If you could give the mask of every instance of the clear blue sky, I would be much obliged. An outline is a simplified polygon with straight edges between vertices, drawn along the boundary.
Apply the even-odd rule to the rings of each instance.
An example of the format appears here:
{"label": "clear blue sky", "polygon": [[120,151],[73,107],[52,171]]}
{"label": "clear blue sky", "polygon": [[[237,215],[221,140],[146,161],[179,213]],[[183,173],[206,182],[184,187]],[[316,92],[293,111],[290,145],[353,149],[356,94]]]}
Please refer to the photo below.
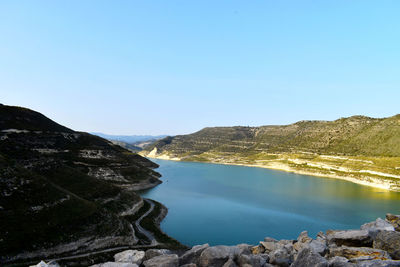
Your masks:
{"label": "clear blue sky", "polygon": [[37,110],[60,123],[76,130],[103,132],[113,134],[180,134],[193,132],[207,126],[286,124],[305,119],[317,119],[330,120],[357,114],[379,117],[391,116],[400,112],[400,1],[337,0],[333,1],[232,1],[186,1],[99,1],[30,1],[1,0],[0,5],[0,103],[23,106]]}

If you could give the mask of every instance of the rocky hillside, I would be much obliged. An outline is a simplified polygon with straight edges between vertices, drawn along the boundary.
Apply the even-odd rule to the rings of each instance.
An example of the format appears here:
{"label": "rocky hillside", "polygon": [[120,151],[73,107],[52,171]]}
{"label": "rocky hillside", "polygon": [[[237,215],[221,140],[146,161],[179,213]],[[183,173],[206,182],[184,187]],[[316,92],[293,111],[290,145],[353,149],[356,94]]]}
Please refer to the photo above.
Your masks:
{"label": "rocky hillside", "polygon": [[159,174],[152,169],[159,167],[156,164],[140,156],[113,144],[102,138],[83,132],[76,132],[58,124],[37,112],[24,108],[0,105],[0,265],[30,259],[90,251],[113,247],[143,244],[144,237],[139,235],[134,223],[136,213],[144,205],[144,201],[134,191],[153,187],[159,184]]}
{"label": "rocky hillside", "polygon": [[[94,267],[179,267],[289,267],[391,267],[400,266],[400,216],[388,214],[385,220],[379,218],[375,221],[362,225],[360,229],[354,230],[330,230],[325,233],[319,232],[315,239],[309,237],[306,231],[302,232],[296,240],[277,240],[267,237],[257,245],[242,244],[235,246],[211,246],[207,244],[195,246],[186,251],[172,251],[164,249],[132,250],[123,251],[114,255],[114,262],[107,262],[91,266]],[[60,266],[55,262],[46,265],[43,261],[40,266]]]}
{"label": "rocky hillside", "polygon": [[223,127],[207,128],[192,134],[164,138],[147,147],[141,154],[150,157],[194,161],[205,161],[221,163],[255,165],[292,171],[312,173],[324,176],[344,176],[367,183],[384,184],[386,189],[400,190],[400,114],[392,117],[380,119],[358,116],[340,119],[333,121],[301,121],[290,125],[278,126],[244,127]]}

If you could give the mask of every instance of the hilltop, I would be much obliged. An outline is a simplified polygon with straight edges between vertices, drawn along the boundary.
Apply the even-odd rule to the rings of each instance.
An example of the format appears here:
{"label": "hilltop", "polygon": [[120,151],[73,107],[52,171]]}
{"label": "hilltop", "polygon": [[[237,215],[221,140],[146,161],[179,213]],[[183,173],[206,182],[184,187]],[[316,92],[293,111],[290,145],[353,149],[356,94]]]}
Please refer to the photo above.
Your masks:
{"label": "hilltop", "polygon": [[148,146],[140,153],[145,156],[159,158],[192,161],[199,161],[229,164],[239,164],[270,168],[328,177],[345,179],[360,183],[392,190],[400,190],[400,114],[392,117],[379,119],[362,116],[354,116],[333,121],[301,121],[288,125],[278,125],[254,127],[215,127],[205,128],[193,134],[167,137]]}
{"label": "hilltop", "polygon": [[[40,113],[25,108],[0,105],[0,259],[1,265],[7,263],[24,262],[31,259],[53,257],[97,251],[110,248],[157,244],[152,235],[157,231],[157,224],[165,215],[166,210],[161,204],[142,199],[135,191],[151,188],[161,183],[160,174],[153,170],[159,166],[142,157],[104,139],[87,133],[73,131],[49,119]],[[152,234],[139,225],[142,219],[147,222],[145,226],[149,229],[154,229]],[[171,241],[165,236],[165,242]]]}

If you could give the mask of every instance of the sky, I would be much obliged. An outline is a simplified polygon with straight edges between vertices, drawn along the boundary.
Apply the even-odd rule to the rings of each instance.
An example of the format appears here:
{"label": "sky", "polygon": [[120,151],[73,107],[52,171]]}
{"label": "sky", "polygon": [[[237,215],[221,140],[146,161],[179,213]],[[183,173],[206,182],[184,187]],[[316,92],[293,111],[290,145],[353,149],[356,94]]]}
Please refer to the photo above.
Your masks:
{"label": "sky", "polygon": [[301,120],[330,120],[355,115],[386,117],[400,113],[400,1],[337,0],[333,1],[256,1],[215,0],[189,1],[79,0],[59,1],[1,0],[0,5],[0,103],[31,108],[74,130],[126,135],[143,134],[187,134],[209,126],[216,126],[288,124]]}

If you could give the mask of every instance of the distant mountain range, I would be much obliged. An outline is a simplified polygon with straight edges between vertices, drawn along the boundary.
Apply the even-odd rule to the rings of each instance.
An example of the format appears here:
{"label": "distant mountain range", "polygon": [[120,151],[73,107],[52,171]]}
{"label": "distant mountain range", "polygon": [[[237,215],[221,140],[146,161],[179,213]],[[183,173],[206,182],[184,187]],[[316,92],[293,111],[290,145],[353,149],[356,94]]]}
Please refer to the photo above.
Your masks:
{"label": "distant mountain range", "polygon": [[156,136],[148,135],[112,135],[101,133],[96,132],[92,132],[91,134],[99,136],[108,140],[125,142],[126,143],[132,144],[161,139],[166,137],[168,135],[160,135]]}
{"label": "distant mountain range", "polygon": [[193,134],[167,137],[148,146],[140,154],[150,157],[191,161],[201,161],[218,163],[251,165],[285,170],[323,176],[347,179],[357,182],[393,190],[400,190],[400,114],[389,118],[373,118],[362,116],[343,118],[333,121],[300,121],[294,124],[279,126],[241,127],[219,127],[205,128]]}

